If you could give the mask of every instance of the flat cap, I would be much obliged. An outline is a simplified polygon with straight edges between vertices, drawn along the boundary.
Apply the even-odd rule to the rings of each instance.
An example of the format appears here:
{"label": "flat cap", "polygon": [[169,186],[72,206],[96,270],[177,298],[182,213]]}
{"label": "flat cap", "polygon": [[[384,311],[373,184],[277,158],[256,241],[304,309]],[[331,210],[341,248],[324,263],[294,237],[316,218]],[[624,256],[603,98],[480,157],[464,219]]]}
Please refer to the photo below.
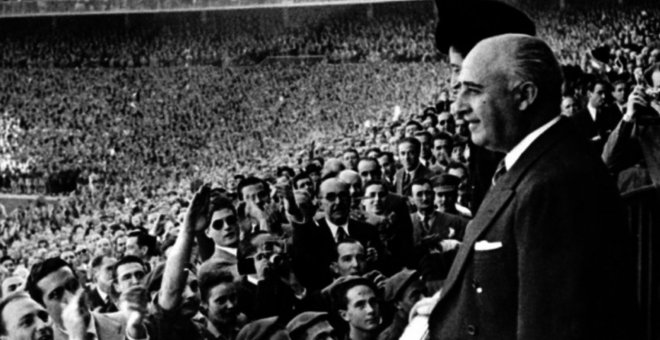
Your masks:
{"label": "flat cap", "polygon": [[404,269],[403,270],[395,274],[386,280],[384,284],[383,291],[383,299],[388,302],[396,301],[409,285],[420,277],[419,273],[416,270]]}
{"label": "flat cap", "polygon": [[298,338],[302,333],[316,323],[324,320],[329,321],[329,317],[327,313],[323,312],[313,312],[304,312],[300,314],[295,317],[287,324],[286,329],[288,331],[290,338],[294,340]]}
{"label": "flat cap", "polygon": [[488,0],[436,0],[438,11],[438,22],[436,28],[436,46],[440,52],[447,54],[451,45],[461,53],[466,55],[479,41],[492,36],[509,33],[519,33],[531,35],[536,35],[535,23],[525,13],[507,4],[498,1]]}
{"label": "flat cap", "polygon": [[447,174],[441,174],[439,175],[433,176],[430,180],[433,188],[435,189],[439,188],[440,192],[448,192],[457,191],[460,182],[459,178],[453,175]]}
{"label": "flat cap", "polygon": [[333,310],[337,310],[341,307],[340,304],[343,300],[346,293],[350,288],[360,285],[364,285],[369,287],[376,292],[378,291],[373,282],[361,276],[350,275],[348,276],[343,276],[337,279],[331,284],[322,290],[322,293],[330,295],[331,303]]}
{"label": "flat cap", "polygon": [[289,338],[282,326],[277,316],[261,319],[259,319],[249,323],[243,327],[237,335],[236,340],[288,340]]}

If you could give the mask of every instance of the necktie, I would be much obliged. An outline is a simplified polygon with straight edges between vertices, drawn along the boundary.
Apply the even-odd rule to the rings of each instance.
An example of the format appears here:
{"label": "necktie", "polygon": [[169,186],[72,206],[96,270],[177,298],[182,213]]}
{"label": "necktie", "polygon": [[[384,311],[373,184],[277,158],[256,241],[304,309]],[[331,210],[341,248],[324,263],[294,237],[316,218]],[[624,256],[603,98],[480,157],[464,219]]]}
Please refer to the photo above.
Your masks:
{"label": "necktie", "polygon": [[339,243],[347,239],[348,238],[348,234],[346,232],[342,227],[338,227],[336,234],[336,239],[338,244]]}
{"label": "necktie", "polygon": [[496,182],[507,172],[505,161],[503,158],[498,165],[492,179],[492,186],[495,186]]}

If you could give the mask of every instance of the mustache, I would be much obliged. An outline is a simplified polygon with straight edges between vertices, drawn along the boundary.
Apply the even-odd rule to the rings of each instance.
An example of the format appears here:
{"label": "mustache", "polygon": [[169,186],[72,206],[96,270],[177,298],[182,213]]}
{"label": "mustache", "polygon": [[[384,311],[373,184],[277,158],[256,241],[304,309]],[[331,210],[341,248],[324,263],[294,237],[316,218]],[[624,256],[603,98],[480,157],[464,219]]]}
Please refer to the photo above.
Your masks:
{"label": "mustache", "polygon": [[53,331],[51,326],[48,326],[43,329],[36,332],[36,339],[39,340],[53,340]]}

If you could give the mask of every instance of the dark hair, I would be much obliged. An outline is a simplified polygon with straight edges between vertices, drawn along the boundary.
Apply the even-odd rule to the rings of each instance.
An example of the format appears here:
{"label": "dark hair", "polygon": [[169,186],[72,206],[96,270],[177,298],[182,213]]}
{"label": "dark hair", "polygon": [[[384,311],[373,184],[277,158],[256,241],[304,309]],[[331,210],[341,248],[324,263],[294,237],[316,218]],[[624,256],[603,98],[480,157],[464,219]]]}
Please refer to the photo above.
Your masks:
{"label": "dark hair", "polygon": [[333,301],[333,311],[345,310],[348,306],[349,301],[347,295],[348,291],[354,287],[362,285],[369,287],[374,293],[378,294],[378,290],[372,281],[363,278],[359,278],[345,283],[334,289],[332,301]]}
{"label": "dark hair", "polygon": [[606,91],[607,91],[610,86],[610,83],[605,79],[601,77],[592,77],[587,84],[587,89],[589,92],[593,92],[597,84],[603,85]]}
{"label": "dark hair", "polygon": [[386,151],[380,154],[379,158],[384,156],[388,158],[389,160],[393,162],[394,160],[394,155],[393,153],[389,151]]}
{"label": "dark hair", "polygon": [[1,258],[0,259],[0,264],[5,262],[7,260],[11,260],[13,264],[15,262],[13,258],[7,255],[6,255]]}
{"label": "dark hair", "polygon": [[376,152],[378,155],[377,157],[381,155],[382,154],[382,150],[380,148],[376,147],[372,147],[372,148],[367,149],[365,153],[365,157],[364,157],[361,159],[367,158],[368,154],[372,152]]}
{"label": "dark hair", "polygon": [[421,150],[421,143],[416,138],[412,137],[407,137],[402,139],[398,142],[398,144],[399,146],[403,144],[407,143],[411,144],[414,150],[419,153]]}
{"label": "dark hair", "polygon": [[214,260],[212,259],[205,262],[199,267],[198,278],[201,300],[204,301],[208,300],[210,290],[220,284],[225,283],[230,284],[234,282],[234,278],[231,272],[227,271],[228,265],[219,260]]}
{"label": "dark hair", "polygon": [[286,173],[289,173],[293,178],[296,174],[295,172],[291,167],[285,166],[281,166],[277,168],[276,172],[276,176],[279,177],[283,176],[285,172]]}
{"label": "dark hair", "polygon": [[[434,109],[433,108],[433,113],[425,113],[422,118],[422,121],[424,121],[429,118],[431,118],[431,122],[432,126],[433,126],[437,125],[438,121],[438,119]],[[430,109],[432,108],[427,108],[427,110]]]}
{"label": "dark hair", "polygon": [[419,129],[423,129],[423,128],[422,124],[415,120],[409,120],[405,125],[405,127],[413,125],[419,128]]}
{"label": "dark hair", "polygon": [[432,143],[434,143],[436,139],[437,140],[444,140],[448,142],[448,146],[453,147],[454,142],[453,137],[449,134],[445,132],[440,132],[433,138]]}
{"label": "dark hair", "polygon": [[137,243],[139,248],[146,247],[148,248],[147,255],[151,256],[158,255],[155,254],[156,250],[156,246],[157,240],[156,238],[148,234],[142,229],[133,230],[127,234],[127,238],[132,237],[137,237]]}
{"label": "dark hair", "polygon": [[418,185],[425,185],[427,184],[432,187],[431,181],[427,178],[423,177],[421,177],[413,180],[411,186]]}
{"label": "dark hair", "polygon": [[7,335],[7,331],[5,321],[2,316],[4,309],[9,304],[14,301],[21,299],[30,299],[30,296],[26,293],[22,291],[17,291],[19,292],[14,292],[4,297],[0,301],[0,335]]}
{"label": "dark hair", "polygon": [[91,262],[91,267],[92,269],[96,269],[102,265],[103,261],[103,259],[108,257],[110,256],[102,255],[98,255],[93,258]]}
{"label": "dark hair", "polygon": [[[424,131],[419,131],[414,134],[414,137],[422,137],[422,136],[426,137],[430,140],[432,140],[433,137],[430,132],[423,130]],[[420,143],[421,145],[421,142]]]}
{"label": "dark hair", "polygon": [[363,189],[365,192],[367,188],[373,185],[379,185],[383,186],[383,187],[388,194],[389,192],[389,191],[388,187],[384,181],[379,179],[373,179],[375,180],[370,180],[365,183],[363,187]]}
{"label": "dark hair", "polygon": [[140,258],[136,256],[129,255],[123,257],[116,262],[113,267],[112,272],[112,277],[115,282],[117,279],[117,271],[120,266],[131,263],[137,263],[141,265],[146,272],[146,268],[147,269],[144,263]]}
{"label": "dark hair", "polygon": [[69,268],[75,277],[76,272],[70,264],[58,257],[52,257],[38,263],[34,264],[26,280],[25,289],[29,294],[31,298],[40,304],[44,306],[43,298],[41,289],[37,285],[40,280],[59,269],[63,267]]}
{"label": "dark hair", "polygon": [[237,193],[240,200],[244,200],[243,196],[242,191],[245,187],[254,185],[261,184],[263,185],[265,190],[269,191],[269,186],[267,182],[260,178],[252,176],[250,176],[240,181],[237,188]]}
{"label": "dark hair", "polygon": [[295,189],[299,189],[297,184],[298,182],[299,181],[305,179],[310,179],[311,181],[311,178],[307,172],[302,172],[298,174],[292,179],[292,184]]}

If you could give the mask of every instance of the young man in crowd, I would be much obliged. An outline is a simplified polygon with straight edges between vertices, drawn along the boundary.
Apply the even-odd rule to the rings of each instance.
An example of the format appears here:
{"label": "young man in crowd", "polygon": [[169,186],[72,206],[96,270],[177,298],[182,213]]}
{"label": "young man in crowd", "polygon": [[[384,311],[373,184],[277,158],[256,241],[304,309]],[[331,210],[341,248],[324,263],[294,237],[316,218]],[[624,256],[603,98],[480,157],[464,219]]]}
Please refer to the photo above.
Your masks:
{"label": "young man in crowd", "polygon": [[342,320],[346,323],[347,329],[346,333],[341,338],[352,340],[373,340],[377,339],[381,328],[382,321],[379,297],[377,295],[378,290],[370,280],[364,278],[353,276],[341,278],[340,282],[335,283],[331,291],[332,299],[332,312],[338,314]]}

